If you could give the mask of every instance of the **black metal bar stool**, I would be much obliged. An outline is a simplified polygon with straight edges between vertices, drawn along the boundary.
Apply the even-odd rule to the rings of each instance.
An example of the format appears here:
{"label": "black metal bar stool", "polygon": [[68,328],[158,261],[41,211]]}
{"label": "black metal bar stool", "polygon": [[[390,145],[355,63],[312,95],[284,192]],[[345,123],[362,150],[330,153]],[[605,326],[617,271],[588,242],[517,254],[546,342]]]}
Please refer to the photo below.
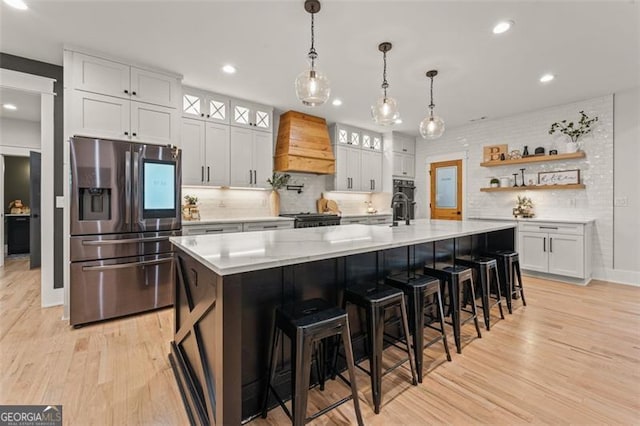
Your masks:
{"label": "black metal bar stool", "polygon": [[[472,269],[462,266],[450,266],[439,269],[432,268],[425,266],[424,271],[425,275],[431,275],[439,278],[444,283],[448,284],[449,308],[448,312],[451,316],[451,323],[454,333],[454,337],[457,353],[461,353],[461,326],[473,319],[478,338],[482,337],[477,316],[477,309]],[[471,311],[462,309],[462,294],[466,283],[468,291],[471,293]],[[464,312],[472,314],[462,322],[460,312]]]}
{"label": "black metal bar stool", "polygon": [[[490,331],[490,311],[494,306],[498,305],[501,319],[504,319],[504,316],[502,304],[501,287],[496,258],[477,256],[473,256],[468,258],[456,258],[454,263],[473,268],[476,273],[477,280],[480,282],[482,295],[481,295],[484,320],[486,329]],[[495,296],[491,304],[492,287],[493,287]]]}
{"label": "black metal bar stool", "polygon": [[[497,259],[502,285],[502,293],[506,300],[509,313],[512,314],[512,303],[513,299],[518,297],[518,295],[522,298],[523,306],[526,306],[519,261],[519,255],[516,251],[508,250],[496,250],[498,251],[489,252],[487,256]],[[514,282],[517,278],[518,283]]]}
{"label": "black metal bar stool", "polygon": [[[362,370],[369,374],[371,378],[372,392],[375,413],[379,414],[382,396],[381,381],[383,375],[382,370],[382,357],[384,341],[385,319],[385,310],[400,307],[402,327],[406,344],[406,349],[411,368],[412,384],[417,385],[416,373],[409,335],[409,329],[403,291],[383,284],[372,283],[370,284],[361,284],[346,288],[344,292],[344,308],[348,302],[366,310],[366,317],[370,366],[370,372],[357,365]],[[405,358],[384,372],[384,376],[406,362]]]}
{"label": "black metal bar stool", "polygon": [[[268,409],[269,393],[273,393],[278,402],[295,426],[303,425],[350,400],[353,400],[358,425],[363,425],[356,388],[355,367],[350,337],[350,332],[347,314],[345,310],[330,304],[322,299],[312,299],[304,301],[287,304],[276,309],[273,325],[271,350],[269,364],[269,373],[264,391],[262,417],[266,418]],[[351,395],[340,400],[323,409],[307,418],[306,414],[312,359],[315,346],[324,339],[340,335],[344,345],[349,379],[348,383],[351,389]],[[292,414],[287,408],[272,384],[276,370],[276,361],[281,345],[283,333],[291,339]],[[325,371],[319,370],[319,380],[323,389]],[[316,365],[324,365],[323,361],[316,359]]]}
{"label": "black metal bar stool", "polygon": [[[416,364],[418,382],[422,383],[423,375],[422,371],[423,365],[424,349],[442,340],[447,356],[447,360],[452,361],[447,341],[444,325],[444,315],[440,284],[440,280],[431,276],[405,272],[386,277],[386,284],[402,290],[407,298],[410,330],[413,336],[413,347]],[[424,326],[440,332],[440,336],[436,337],[425,343],[424,338]],[[426,308],[437,308],[437,314],[440,324],[440,328],[431,325],[433,319],[432,315],[425,313]],[[427,316],[429,320],[425,322]]]}

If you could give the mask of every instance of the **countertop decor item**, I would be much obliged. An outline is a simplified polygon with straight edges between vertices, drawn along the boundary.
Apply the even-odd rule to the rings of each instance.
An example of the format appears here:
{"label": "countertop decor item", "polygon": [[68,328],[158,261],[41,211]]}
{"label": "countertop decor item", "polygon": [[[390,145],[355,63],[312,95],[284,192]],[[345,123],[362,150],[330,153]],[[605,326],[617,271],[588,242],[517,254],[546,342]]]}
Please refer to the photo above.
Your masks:
{"label": "countertop decor item", "polygon": [[392,44],[389,42],[384,42],[379,44],[378,48],[383,54],[383,80],[381,86],[383,91],[383,95],[377,99],[376,103],[371,108],[372,117],[376,123],[376,124],[386,126],[395,124],[400,117],[397,103],[395,99],[387,96],[387,90],[389,86],[386,76],[387,74],[387,62],[386,55],[392,48]]}
{"label": "countertop decor item", "polygon": [[267,183],[271,185],[272,189],[270,196],[270,210],[272,216],[279,216],[280,212],[280,195],[278,190],[286,186],[288,183],[291,177],[289,174],[284,173],[284,174],[273,172],[272,177],[267,179]]}
{"label": "countertop decor item", "polygon": [[534,151],[534,155],[544,155],[545,153],[545,148],[543,147],[536,147]]}
{"label": "countertop decor item", "polygon": [[484,146],[483,149],[483,161],[486,162],[497,161],[504,160],[504,153],[508,152],[508,144],[502,144],[498,145]]}
{"label": "countertop decor item", "polygon": [[517,159],[521,159],[522,157],[522,155],[519,150],[512,150],[509,155],[509,159],[512,160]]}
{"label": "countertop decor item", "polygon": [[541,185],[574,185],[580,183],[580,172],[579,168],[574,170],[553,171],[547,172],[538,172],[538,183]]}
{"label": "countertop decor item", "polygon": [[576,125],[573,121],[568,123],[566,119],[552,124],[548,133],[553,134],[557,131],[569,136],[570,140],[567,144],[567,153],[575,152],[580,148],[577,144],[580,138],[592,131],[592,126],[598,121],[598,117],[589,118],[583,111],[579,111],[581,116]]}
{"label": "countertop decor item", "polygon": [[525,180],[524,174],[525,168],[522,168],[520,169],[522,178],[521,186],[523,187],[527,186]]}
{"label": "countertop decor item", "polygon": [[421,136],[425,139],[437,139],[445,132],[445,123],[441,118],[433,114],[433,110],[435,106],[433,102],[433,78],[438,75],[438,70],[431,70],[426,73],[426,75],[430,80],[430,94],[429,115],[422,120],[419,128]]}
{"label": "countertop decor item", "polygon": [[199,209],[197,205],[198,201],[198,197],[187,194],[182,198],[186,201],[182,208],[182,215],[183,219],[188,221],[193,220],[199,220],[200,218]]}
{"label": "countertop decor item", "polygon": [[517,178],[518,174],[517,173],[513,173],[514,181],[513,187],[518,187],[519,185],[517,183]]}
{"label": "countertop decor item", "polygon": [[330,83],[325,74],[316,69],[315,62],[318,56],[315,46],[315,14],[321,10],[321,3],[317,0],[306,0],[304,4],[305,10],[311,14],[311,46],[308,55],[310,66],[308,69],[299,74],[295,81],[296,94],[299,100],[306,106],[318,106],[324,104],[330,95]]}
{"label": "countertop decor item", "polygon": [[500,180],[496,178],[492,178],[490,181],[490,187],[500,187]]}
{"label": "countertop decor item", "polygon": [[522,152],[523,157],[526,157],[530,155],[529,153],[528,146],[524,146],[523,153]]}
{"label": "countertop decor item", "polygon": [[29,214],[30,212],[30,208],[22,203],[22,201],[18,199],[17,199],[10,202],[8,208],[9,206],[9,213],[12,214]]}
{"label": "countertop decor item", "polygon": [[524,196],[517,196],[517,206],[513,209],[513,213],[514,217],[530,218],[534,217],[533,208],[533,204],[532,200],[528,197]]}

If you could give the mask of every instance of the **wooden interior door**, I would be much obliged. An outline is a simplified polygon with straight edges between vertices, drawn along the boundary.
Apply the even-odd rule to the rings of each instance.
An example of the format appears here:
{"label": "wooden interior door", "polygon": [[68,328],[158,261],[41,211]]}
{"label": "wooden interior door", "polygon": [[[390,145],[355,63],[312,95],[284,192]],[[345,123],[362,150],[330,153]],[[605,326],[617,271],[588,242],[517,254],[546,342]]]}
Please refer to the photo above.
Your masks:
{"label": "wooden interior door", "polygon": [[429,172],[430,176],[430,203],[431,219],[462,220],[462,208],[463,204],[462,193],[462,160],[447,161],[431,163]]}

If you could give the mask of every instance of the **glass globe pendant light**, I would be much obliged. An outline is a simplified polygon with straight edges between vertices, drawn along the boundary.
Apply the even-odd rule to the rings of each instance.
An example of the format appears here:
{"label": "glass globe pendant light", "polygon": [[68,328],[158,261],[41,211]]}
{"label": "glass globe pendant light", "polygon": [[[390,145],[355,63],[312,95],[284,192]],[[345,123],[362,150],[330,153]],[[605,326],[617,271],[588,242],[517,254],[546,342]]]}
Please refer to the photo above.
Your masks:
{"label": "glass globe pendant light", "polygon": [[309,68],[298,75],[295,82],[295,88],[297,97],[304,105],[311,106],[319,106],[326,102],[330,95],[330,83],[326,75],[315,68],[315,62],[318,56],[314,46],[315,39],[314,34],[314,17],[321,7],[319,0],[306,0],[304,6],[306,11],[311,14],[311,47],[308,54],[309,64]]}
{"label": "glass globe pendant light", "polygon": [[426,73],[426,77],[430,78],[430,103],[429,107],[430,111],[428,116],[424,118],[420,124],[420,128],[419,128],[421,136],[425,139],[437,139],[445,132],[445,122],[439,117],[434,115],[433,110],[435,106],[433,102],[433,78],[438,74],[438,70],[431,70]]}
{"label": "glass globe pendant light", "polygon": [[383,96],[381,96],[371,108],[372,117],[377,124],[382,125],[393,125],[399,118],[399,114],[397,102],[392,98],[387,96],[387,90],[389,86],[386,77],[386,71],[387,65],[386,56],[387,52],[391,50],[392,46],[391,42],[384,42],[379,44],[378,48],[383,54],[383,81],[381,86],[383,90]]}

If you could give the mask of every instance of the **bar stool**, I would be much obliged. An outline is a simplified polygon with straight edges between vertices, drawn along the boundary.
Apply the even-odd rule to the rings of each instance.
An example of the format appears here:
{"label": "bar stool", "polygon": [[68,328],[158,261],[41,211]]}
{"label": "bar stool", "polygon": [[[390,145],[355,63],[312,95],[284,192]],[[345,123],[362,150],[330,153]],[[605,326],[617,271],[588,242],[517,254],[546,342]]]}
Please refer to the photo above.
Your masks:
{"label": "bar stool", "polygon": [[350,303],[364,309],[366,313],[367,335],[370,365],[370,372],[357,365],[363,371],[370,375],[372,388],[372,393],[375,413],[379,415],[382,396],[381,383],[382,376],[387,374],[406,362],[406,359],[400,361],[382,373],[382,357],[384,341],[385,317],[386,310],[392,308],[400,308],[402,325],[406,346],[406,350],[410,364],[413,385],[417,385],[416,373],[409,335],[409,329],[403,291],[383,284],[373,283],[369,284],[365,283],[345,288],[343,307]]}
{"label": "bar stool", "polygon": [[[482,306],[485,325],[486,330],[490,330],[490,311],[494,306],[498,305],[501,319],[504,319],[503,307],[502,306],[501,287],[497,263],[496,259],[487,257],[479,257],[473,256],[469,258],[456,258],[455,263],[472,268],[476,273],[476,277],[478,277],[480,282],[482,294]],[[495,290],[495,296],[493,304],[491,302],[491,289],[492,285]]]}
{"label": "bar stool", "polygon": [[[424,268],[424,274],[438,277],[444,283],[448,284],[449,298],[449,313],[451,316],[451,324],[453,328],[457,353],[461,353],[461,326],[473,319],[478,338],[482,337],[478,322],[476,301],[472,270],[469,267],[457,266],[450,266],[440,269],[431,268],[426,266]],[[466,285],[472,296],[471,307],[471,311],[462,309],[462,299],[461,295]],[[472,314],[462,322],[460,315],[461,311]]]}
{"label": "bar stool", "polygon": [[[440,280],[431,276],[405,272],[386,277],[386,284],[402,290],[407,298],[410,329],[413,336],[413,347],[416,364],[418,382],[422,383],[423,375],[422,371],[423,365],[424,349],[436,343],[442,341],[446,352],[447,360],[452,361],[447,341],[444,325],[444,316],[440,285]],[[440,324],[440,328],[431,325],[431,321],[425,323],[425,317],[432,319],[431,315],[425,313],[426,308],[436,307]],[[425,343],[424,338],[424,326],[440,332],[440,335]],[[433,296],[430,303],[429,296]]]}
{"label": "bar stool", "polygon": [[[518,295],[522,298],[523,306],[526,306],[519,261],[519,255],[516,251],[508,250],[497,250],[488,253],[488,257],[492,257],[497,260],[502,283],[502,292],[506,300],[509,313],[512,314],[512,300],[518,297]],[[515,279],[517,278],[518,283],[516,284]]]}
{"label": "bar stool", "polygon": [[[268,409],[269,393],[272,392],[280,405],[291,420],[294,426],[300,426],[353,399],[358,425],[363,425],[361,413],[357,394],[354,361],[350,337],[350,332],[347,314],[345,310],[330,304],[322,299],[311,299],[299,302],[286,304],[276,309],[273,323],[271,351],[269,362],[269,373],[264,391],[264,396],[262,410],[262,417],[266,419]],[[321,410],[307,418],[306,414],[313,350],[314,346],[323,340],[335,336],[341,336],[345,349],[345,354],[349,376],[349,383],[351,390],[351,395],[340,400]],[[277,357],[280,350],[283,333],[291,339],[292,414],[287,408],[275,389],[272,383],[275,377]],[[325,372],[320,370],[319,379],[323,388]],[[316,364],[325,364],[320,360],[316,359]]]}

